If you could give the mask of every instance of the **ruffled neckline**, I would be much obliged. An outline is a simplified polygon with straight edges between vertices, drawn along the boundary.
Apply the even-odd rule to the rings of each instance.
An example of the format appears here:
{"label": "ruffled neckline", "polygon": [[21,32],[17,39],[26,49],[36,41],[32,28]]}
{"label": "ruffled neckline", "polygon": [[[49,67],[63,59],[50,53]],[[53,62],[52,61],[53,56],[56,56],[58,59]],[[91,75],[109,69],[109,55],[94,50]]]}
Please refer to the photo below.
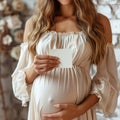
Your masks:
{"label": "ruffled neckline", "polygon": [[71,34],[82,34],[83,32],[84,31],[73,32],[75,31],[67,32],[63,32],[51,30],[47,30],[46,32],[48,33],[61,34],[62,36],[62,34],[66,35]]}

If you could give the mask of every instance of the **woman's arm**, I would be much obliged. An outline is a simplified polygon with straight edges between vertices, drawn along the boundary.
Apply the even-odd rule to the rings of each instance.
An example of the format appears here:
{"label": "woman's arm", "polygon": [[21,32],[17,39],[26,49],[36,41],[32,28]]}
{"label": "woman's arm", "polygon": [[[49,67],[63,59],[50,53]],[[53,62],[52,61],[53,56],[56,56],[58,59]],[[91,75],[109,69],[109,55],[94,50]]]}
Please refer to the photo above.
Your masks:
{"label": "woman's arm", "polygon": [[31,84],[34,80],[39,74],[34,71],[33,66],[32,64],[31,67],[29,67],[25,72],[26,76],[25,80],[26,78],[26,83],[29,84]]}
{"label": "woman's arm", "polygon": [[[28,35],[33,31],[34,27],[33,22],[35,18],[36,20],[36,17],[34,16],[30,18],[26,21],[24,32],[23,42],[24,40],[24,42],[28,42],[29,40],[28,39]],[[31,84],[33,81],[38,75],[33,69],[33,64],[25,71],[26,77],[26,82],[27,84]]]}
{"label": "woman's arm", "polygon": [[[41,74],[51,70],[57,67],[59,63],[60,63],[58,58],[53,56],[45,55],[36,55],[34,58],[33,62],[29,68],[25,70],[26,78],[26,82],[27,84],[31,84],[39,74]],[[31,17],[31,18],[27,20],[25,27],[24,36],[24,42],[30,41],[28,39],[28,35],[32,32],[34,28],[34,24],[33,23],[34,19],[36,19],[36,17],[35,16]]]}
{"label": "woman's arm", "polygon": [[[103,25],[104,29],[105,38],[108,43],[112,43],[112,34],[111,30],[110,23],[107,17],[101,14],[98,14],[98,19],[99,19],[101,24]],[[82,104],[81,103],[79,107],[78,105],[78,112],[79,110],[79,109],[83,108],[83,112],[87,110],[96,104],[99,100],[99,98],[94,94],[90,94],[85,100]]]}
{"label": "woman's arm", "polygon": [[77,106],[77,113],[76,111],[77,115],[77,116],[81,116],[83,114],[91,108],[97,103],[98,103],[99,99],[96,95],[92,94],[90,94],[84,101]]}
{"label": "woman's arm", "polygon": [[[98,19],[99,19],[101,24],[103,25],[104,29],[105,38],[108,43],[112,43],[112,34],[111,30],[110,23],[107,17],[102,15],[103,14],[98,14]],[[78,114],[82,113],[81,112],[81,108],[83,108],[83,112],[84,112],[96,104],[99,100],[99,98],[94,94],[90,94],[85,100],[82,104],[81,103],[79,107],[78,105]],[[80,108],[80,112],[79,110]]]}

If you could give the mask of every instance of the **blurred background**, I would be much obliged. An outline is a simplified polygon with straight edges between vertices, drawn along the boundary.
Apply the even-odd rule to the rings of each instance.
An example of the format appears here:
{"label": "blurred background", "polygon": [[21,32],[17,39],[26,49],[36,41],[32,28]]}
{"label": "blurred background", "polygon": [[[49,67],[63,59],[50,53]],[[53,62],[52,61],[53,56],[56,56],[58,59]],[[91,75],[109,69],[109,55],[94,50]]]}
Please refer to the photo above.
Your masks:
{"label": "blurred background", "polygon": [[[16,99],[13,94],[12,90],[11,79],[11,75],[15,68],[18,60],[19,58],[20,49],[20,45],[23,40],[24,26],[27,19],[33,14],[34,10],[35,0],[0,0],[0,120],[27,120],[27,107],[25,108],[21,107],[21,102]],[[119,82],[120,80],[120,0],[93,0],[98,11],[108,17],[110,21],[113,35],[113,40],[112,40],[114,47],[116,59],[117,60],[118,72]],[[98,120],[120,120],[120,96],[118,99],[118,104],[114,115],[110,117],[106,118],[104,118],[103,114],[99,112],[97,114]]]}

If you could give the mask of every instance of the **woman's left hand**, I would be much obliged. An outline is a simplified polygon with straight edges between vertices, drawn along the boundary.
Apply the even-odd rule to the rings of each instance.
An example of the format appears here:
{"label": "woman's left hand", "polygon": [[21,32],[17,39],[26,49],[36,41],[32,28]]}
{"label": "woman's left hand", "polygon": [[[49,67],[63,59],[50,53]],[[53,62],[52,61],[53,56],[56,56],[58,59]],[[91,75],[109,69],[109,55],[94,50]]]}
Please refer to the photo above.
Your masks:
{"label": "woman's left hand", "polygon": [[56,113],[48,114],[43,114],[42,116],[43,120],[72,120],[74,118],[79,116],[78,113],[78,106],[74,104],[55,104],[57,105],[53,105],[57,108],[62,110]]}

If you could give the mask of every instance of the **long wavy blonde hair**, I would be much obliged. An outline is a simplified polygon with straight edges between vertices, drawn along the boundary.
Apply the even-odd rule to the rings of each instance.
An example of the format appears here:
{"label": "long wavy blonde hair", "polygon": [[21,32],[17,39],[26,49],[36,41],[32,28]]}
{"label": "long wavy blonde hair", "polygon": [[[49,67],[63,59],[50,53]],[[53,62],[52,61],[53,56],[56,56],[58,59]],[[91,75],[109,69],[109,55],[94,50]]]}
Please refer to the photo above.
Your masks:
{"label": "long wavy blonde hair", "polygon": [[[91,62],[95,64],[99,64],[103,58],[105,53],[106,40],[105,39],[104,33],[104,29],[97,18],[98,14],[97,13],[94,5],[92,1],[93,0],[73,0],[73,4],[75,7],[75,15],[77,19],[77,25],[79,29],[83,31],[87,38],[91,46],[93,52],[91,60]],[[58,15],[57,11],[59,11],[60,7],[60,5],[58,1],[56,0],[37,0],[36,18],[33,23],[34,23],[34,30],[29,34],[28,38],[29,46],[29,50],[32,54],[32,56],[35,56],[36,54],[36,46],[42,34],[48,30],[54,25],[54,20],[56,15],[57,16]]]}

